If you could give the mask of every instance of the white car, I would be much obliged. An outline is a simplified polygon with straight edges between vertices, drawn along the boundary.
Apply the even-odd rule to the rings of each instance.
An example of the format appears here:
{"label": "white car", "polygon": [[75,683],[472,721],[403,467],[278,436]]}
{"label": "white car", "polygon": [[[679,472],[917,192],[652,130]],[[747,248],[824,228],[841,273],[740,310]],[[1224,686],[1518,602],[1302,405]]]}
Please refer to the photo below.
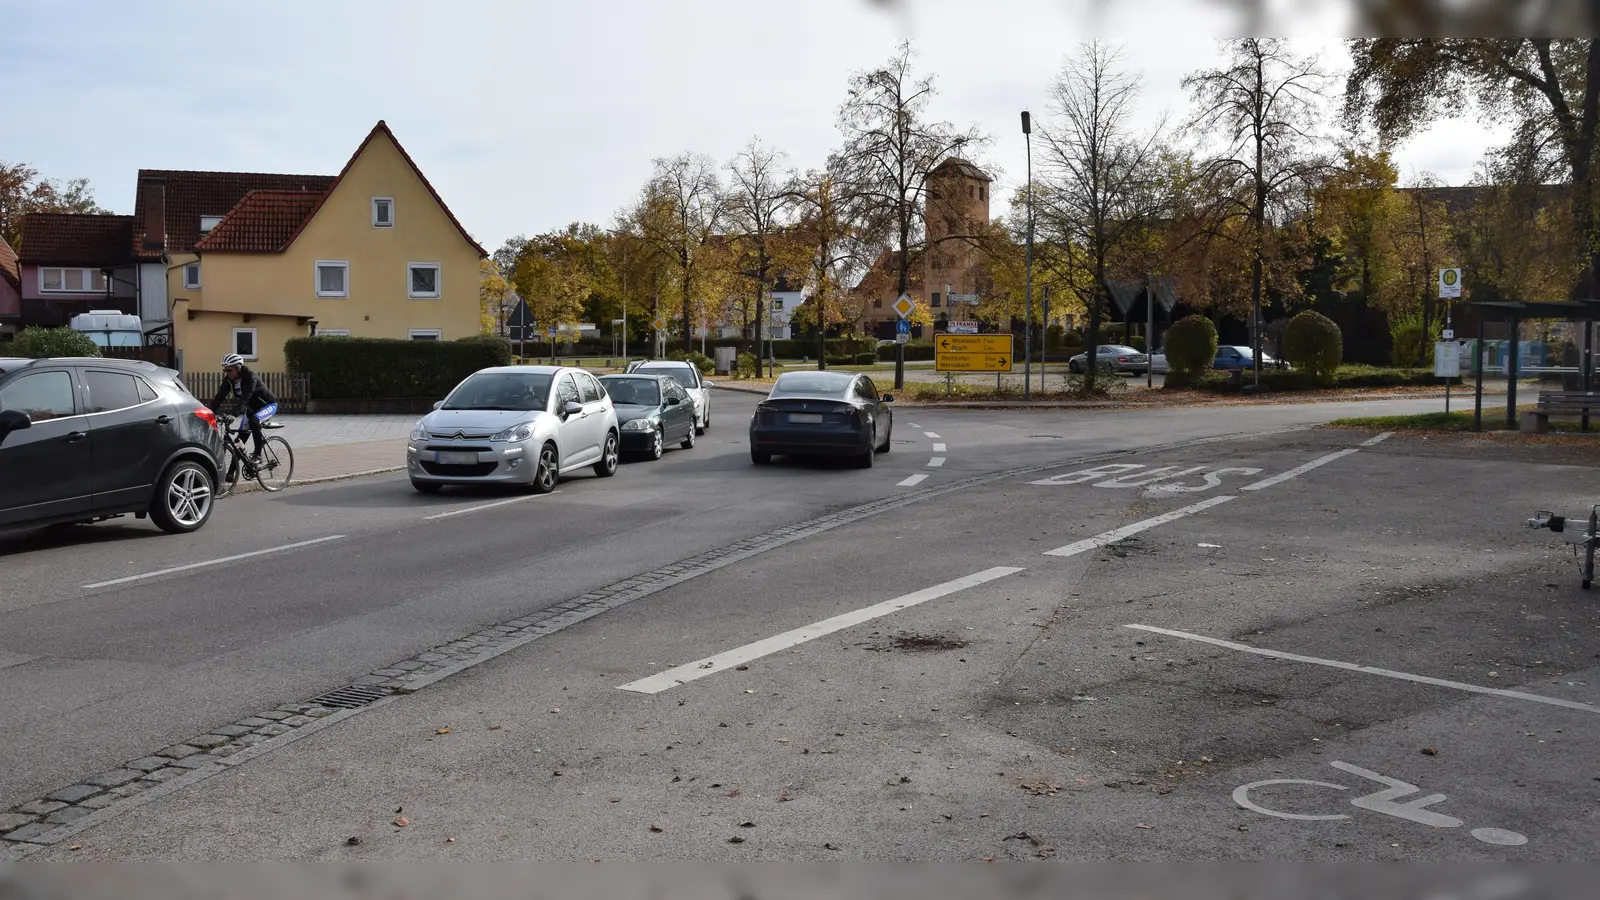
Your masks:
{"label": "white car", "polygon": [[693,403],[696,417],[696,434],[704,434],[710,427],[710,384],[703,379],[699,370],[693,363],[682,361],[649,361],[630,369],[628,374],[644,374],[669,376],[678,382],[688,393]]}
{"label": "white car", "polygon": [[610,397],[594,377],[577,368],[548,366],[509,366],[483,369],[466,378],[413,427],[408,443],[407,470],[413,487],[421,493],[434,493],[445,485],[508,484],[528,486],[535,493],[550,493],[564,473],[589,465],[598,477],[611,477],[618,470],[620,443],[618,420]]}

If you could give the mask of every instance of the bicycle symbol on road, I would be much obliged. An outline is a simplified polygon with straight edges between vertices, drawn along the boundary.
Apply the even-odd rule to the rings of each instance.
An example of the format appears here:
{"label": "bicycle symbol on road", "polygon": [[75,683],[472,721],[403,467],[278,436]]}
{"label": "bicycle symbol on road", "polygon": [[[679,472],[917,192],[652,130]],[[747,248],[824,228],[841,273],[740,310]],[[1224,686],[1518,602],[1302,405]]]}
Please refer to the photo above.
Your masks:
{"label": "bicycle symbol on road", "polygon": [[[1426,809],[1448,799],[1445,795],[1434,793],[1401,802],[1396,801],[1421,792],[1419,787],[1343,761],[1333,761],[1329,764],[1337,769],[1388,786],[1383,790],[1351,799],[1349,803],[1355,807],[1392,816],[1436,828],[1454,828],[1463,825],[1462,820]],[[1242,785],[1233,791],[1232,798],[1238,806],[1265,815],[1296,821],[1332,821],[1352,818],[1347,814],[1303,814],[1283,812],[1262,806],[1252,800],[1250,791],[1274,785],[1301,785],[1348,791],[1348,786],[1326,782],[1300,779],[1270,779]],[[1528,841],[1521,833],[1495,828],[1475,828],[1470,832],[1473,837],[1486,843],[1504,846],[1520,846]]]}

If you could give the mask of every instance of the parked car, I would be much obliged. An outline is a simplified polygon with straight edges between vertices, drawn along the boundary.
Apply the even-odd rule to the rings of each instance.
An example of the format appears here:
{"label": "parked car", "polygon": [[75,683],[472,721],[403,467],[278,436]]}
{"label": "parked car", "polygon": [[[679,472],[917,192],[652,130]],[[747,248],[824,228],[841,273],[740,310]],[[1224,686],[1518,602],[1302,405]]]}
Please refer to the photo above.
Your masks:
{"label": "parked car", "polygon": [[889,451],[892,435],[892,395],[879,395],[873,381],[864,373],[804,371],[780,374],[767,398],[758,403],[749,428],[752,463],[762,466],[776,454],[851,456],[861,468],[872,467],[875,454]]}
{"label": "parked car", "polygon": [[687,392],[693,401],[698,433],[703,435],[710,427],[710,395],[709,384],[704,381],[698,368],[693,363],[682,361],[648,361],[630,370],[630,374],[647,374],[664,375],[674,378]]}
{"label": "parked car", "polygon": [[[1255,365],[1252,347],[1237,345],[1223,345],[1218,347],[1213,363],[1213,369],[1226,371],[1254,369]],[[1263,352],[1261,356],[1261,367],[1287,370],[1292,368],[1288,363],[1277,359]]]}
{"label": "parked car", "polygon": [[[1123,345],[1114,345],[1102,344],[1097,347],[1098,364],[1101,369],[1122,373],[1142,373],[1147,365],[1147,356],[1134,348]],[[1087,352],[1069,358],[1069,371],[1079,375],[1087,370]]]}
{"label": "parked car", "polygon": [[622,452],[642,454],[651,459],[660,459],[668,443],[678,443],[682,449],[692,449],[696,441],[695,417],[693,404],[688,394],[675,379],[667,376],[639,374],[601,376],[598,380],[612,400],[619,424]]}
{"label": "parked car", "polygon": [[1169,371],[1168,363],[1164,348],[1162,348],[1149,355],[1149,370],[1154,374],[1165,374]]}
{"label": "parked car", "polygon": [[589,465],[598,477],[614,476],[619,462],[620,436],[617,415],[609,396],[593,376],[577,368],[549,366],[509,366],[483,369],[467,377],[413,427],[407,448],[407,470],[413,486],[422,493],[435,493],[444,485],[508,484],[529,486],[534,493],[549,493],[564,474]]}
{"label": "parked car", "polygon": [[175,372],[148,362],[93,358],[0,360],[0,528],[93,522],[129,514],[147,517],[168,533],[194,532],[211,517],[222,446],[215,415],[189,392]]}

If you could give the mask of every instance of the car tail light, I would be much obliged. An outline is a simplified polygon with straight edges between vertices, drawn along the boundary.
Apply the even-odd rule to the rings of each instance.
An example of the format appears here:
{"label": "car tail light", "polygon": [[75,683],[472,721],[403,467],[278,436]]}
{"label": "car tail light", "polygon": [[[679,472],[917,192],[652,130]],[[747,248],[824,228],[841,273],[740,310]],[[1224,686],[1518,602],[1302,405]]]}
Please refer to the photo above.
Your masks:
{"label": "car tail light", "polygon": [[217,429],[217,421],[215,413],[207,407],[198,407],[193,413],[197,418],[204,422],[214,431]]}

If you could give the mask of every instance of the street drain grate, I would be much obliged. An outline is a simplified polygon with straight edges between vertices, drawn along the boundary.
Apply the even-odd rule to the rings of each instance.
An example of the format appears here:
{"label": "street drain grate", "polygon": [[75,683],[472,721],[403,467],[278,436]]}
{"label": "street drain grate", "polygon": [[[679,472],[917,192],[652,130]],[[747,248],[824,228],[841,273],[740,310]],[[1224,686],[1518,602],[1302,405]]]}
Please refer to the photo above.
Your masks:
{"label": "street drain grate", "polygon": [[390,695],[393,691],[383,688],[361,685],[350,685],[311,699],[307,702],[320,704],[325,707],[352,709],[364,706]]}

